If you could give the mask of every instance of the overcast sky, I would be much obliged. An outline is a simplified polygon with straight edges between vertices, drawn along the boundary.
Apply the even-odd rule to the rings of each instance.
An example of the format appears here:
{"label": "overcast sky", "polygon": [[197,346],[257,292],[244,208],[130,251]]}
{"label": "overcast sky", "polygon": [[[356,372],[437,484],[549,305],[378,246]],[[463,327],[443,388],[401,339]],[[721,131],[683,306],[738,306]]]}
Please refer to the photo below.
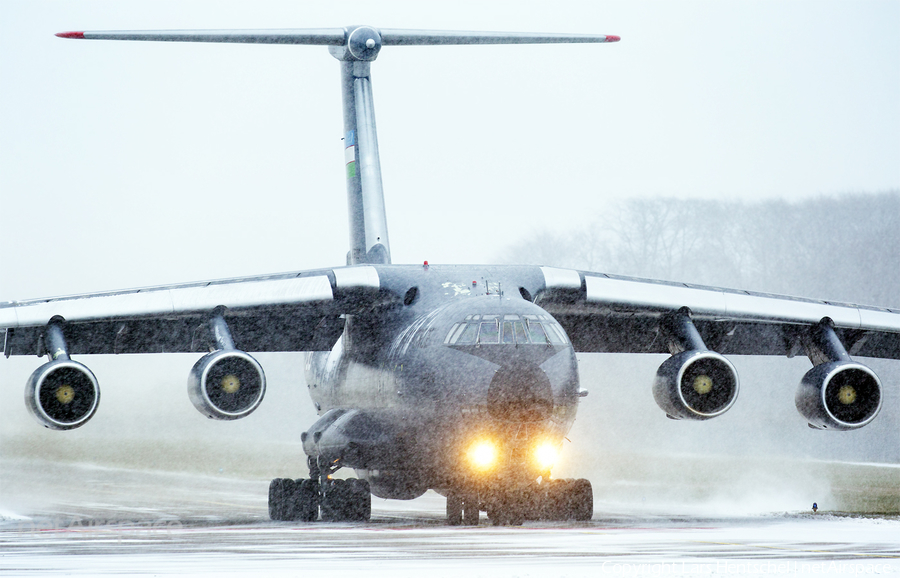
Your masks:
{"label": "overcast sky", "polygon": [[559,230],[584,223],[622,197],[647,196],[798,199],[823,194],[900,188],[900,1],[497,2],[339,2],[99,1],[61,2],[4,0],[0,5],[0,301],[342,265],[348,246],[338,62],[323,47],[75,41],[53,36],[66,30],[331,27],[365,23],[380,27],[596,33],[621,35],[618,44],[484,47],[385,47],[372,69],[386,203],[395,263],[488,263],[510,245],[542,229]]}

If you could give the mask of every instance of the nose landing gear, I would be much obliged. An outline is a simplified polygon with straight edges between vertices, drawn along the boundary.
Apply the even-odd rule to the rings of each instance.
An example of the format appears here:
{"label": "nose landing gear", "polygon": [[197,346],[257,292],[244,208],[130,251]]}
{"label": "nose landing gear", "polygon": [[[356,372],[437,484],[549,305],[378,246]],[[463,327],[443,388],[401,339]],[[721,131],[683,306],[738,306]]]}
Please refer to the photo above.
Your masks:
{"label": "nose landing gear", "polygon": [[592,487],[588,479],[555,479],[539,483],[535,482],[521,486],[510,485],[502,486],[498,484],[494,488],[482,490],[478,492],[453,490],[447,494],[447,519],[449,525],[478,525],[480,510],[485,510],[492,525],[520,525],[527,521],[589,521],[593,514],[593,498]]}

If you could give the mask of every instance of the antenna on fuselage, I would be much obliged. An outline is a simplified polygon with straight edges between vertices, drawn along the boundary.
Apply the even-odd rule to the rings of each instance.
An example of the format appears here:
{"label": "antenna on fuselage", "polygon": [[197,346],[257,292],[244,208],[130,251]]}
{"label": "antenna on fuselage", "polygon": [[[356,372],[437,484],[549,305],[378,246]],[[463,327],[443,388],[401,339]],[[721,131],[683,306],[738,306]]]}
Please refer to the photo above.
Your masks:
{"label": "antenna on fuselage", "polygon": [[353,26],[344,28],[265,30],[205,30],[64,32],[56,35],[65,38],[115,40],[327,45],[331,54],[341,62],[341,70],[347,191],[350,232],[350,248],[348,264],[374,263],[390,264],[391,257],[380,167],[371,83],[370,63],[375,60],[383,46],[494,44],[596,43],[618,42],[619,36],[571,34],[378,29],[368,26]]}

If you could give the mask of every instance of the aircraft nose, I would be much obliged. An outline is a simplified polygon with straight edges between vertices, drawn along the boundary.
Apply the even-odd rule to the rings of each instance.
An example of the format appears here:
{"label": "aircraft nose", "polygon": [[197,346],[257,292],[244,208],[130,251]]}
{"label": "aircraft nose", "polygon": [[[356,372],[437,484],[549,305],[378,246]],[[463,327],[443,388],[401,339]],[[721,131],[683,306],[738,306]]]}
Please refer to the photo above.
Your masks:
{"label": "aircraft nose", "polygon": [[495,373],[488,390],[487,401],[488,412],[493,418],[504,421],[535,422],[548,418],[553,408],[553,394],[550,380],[543,370],[535,366],[514,366],[512,367],[503,367]]}

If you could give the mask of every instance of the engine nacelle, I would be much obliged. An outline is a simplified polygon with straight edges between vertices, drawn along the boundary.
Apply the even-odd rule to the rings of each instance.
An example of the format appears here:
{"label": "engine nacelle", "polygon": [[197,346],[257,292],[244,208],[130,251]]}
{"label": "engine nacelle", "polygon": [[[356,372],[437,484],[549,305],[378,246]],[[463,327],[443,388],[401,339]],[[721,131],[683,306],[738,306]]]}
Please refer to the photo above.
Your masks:
{"label": "engine nacelle", "polygon": [[25,403],[32,415],[45,427],[56,430],[67,430],[79,427],[92,418],[98,406],[100,397],[99,383],[93,373],[83,364],[67,359],[61,359],[46,363],[33,372],[29,378],[25,390]]}
{"label": "engine nacelle", "polygon": [[188,379],[188,394],[195,407],[203,414],[212,419],[225,420],[232,420],[245,417],[254,411],[260,404],[265,394],[265,376],[261,365],[250,355],[242,351],[234,349],[219,349],[204,356],[193,366]]}
{"label": "engine nacelle", "polygon": [[815,366],[805,374],[795,395],[795,404],[800,414],[807,419],[811,427],[819,429],[828,429],[841,431],[860,428],[872,421],[880,410],[882,403],[882,385],[876,374],[866,366],[852,361],[833,361]]}
{"label": "engine nacelle", "polygon": [[674,355],[665,361],[658,370],[653,389],[654,398],[661,409],[674,419],[705,420],[721,415],[731,407],[737,398],[739,387],[737,373],[731,362],[718,353],[707,350],[689,350]]}

